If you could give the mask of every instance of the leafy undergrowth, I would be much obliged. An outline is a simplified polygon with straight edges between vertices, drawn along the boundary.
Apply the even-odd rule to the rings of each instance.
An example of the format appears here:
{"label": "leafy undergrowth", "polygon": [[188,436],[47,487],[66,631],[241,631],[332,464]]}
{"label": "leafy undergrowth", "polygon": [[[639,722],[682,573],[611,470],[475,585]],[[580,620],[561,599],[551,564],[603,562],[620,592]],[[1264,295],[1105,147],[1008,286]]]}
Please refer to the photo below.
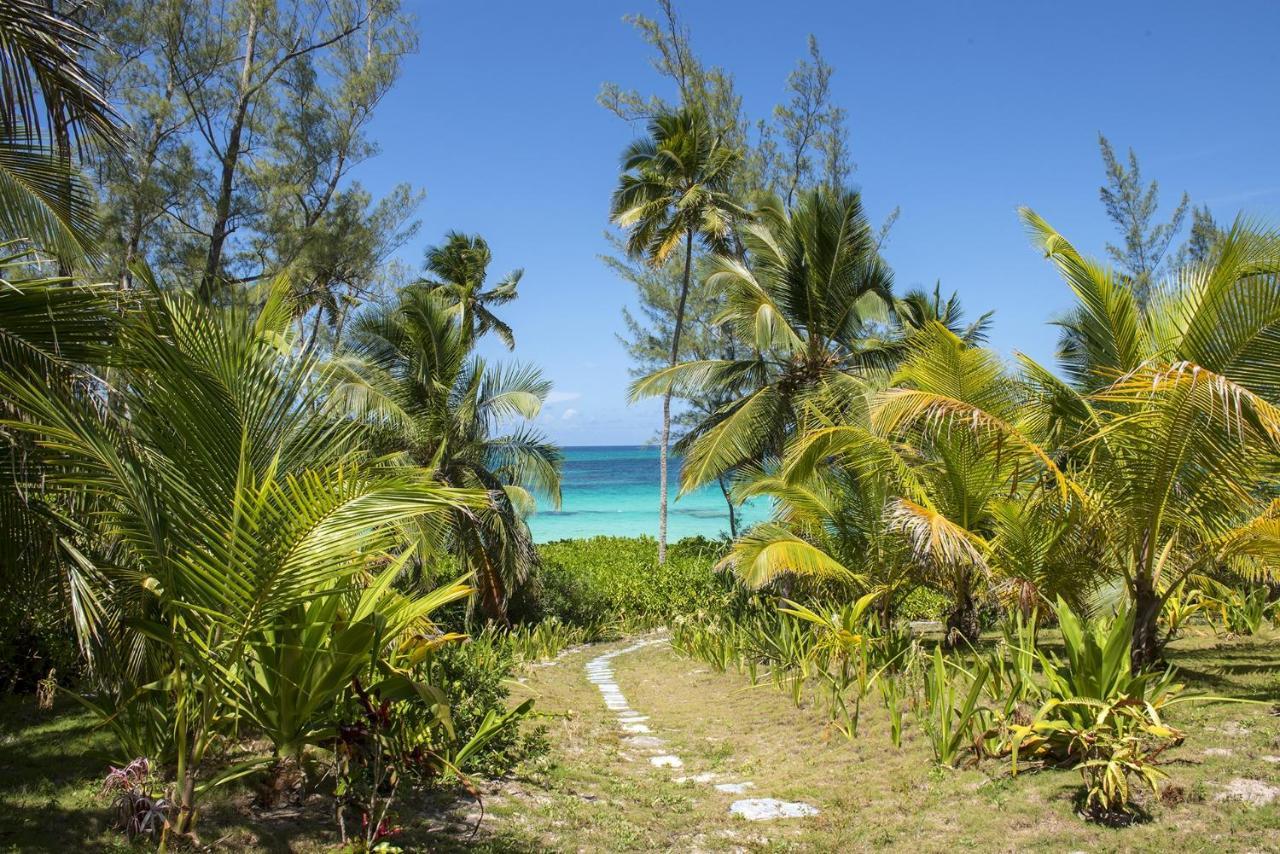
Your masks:
{"label": "leafy undergrowth", "polygon": [[[548,727],[552,751],[507,780],[485,782],[485,819],[472,837],[480,811],[471,800],[442,796],[404,811],[414,816],[396,842],[407,850],[528,851],[557,850],[1016,850],[1020,851],[1273,850],[1280,831],[1280,798],[1261,806],[1218,798],[1240,779],[1280,789],[1280,764],[1262,758],[1280,756],[1280,644],[1273,635],[1228,641],[1199,635],[1176,642],[1171,656],[1192,690],[1262,700],[1262,705],[1186,705],[1173,722],[1189,735],[1185,744],[1168,754],[1169,796],[1152,807],[1153,821],[1117,829],[1088,824],[1076,815],[1077,774],[1047,771],[1010,778],[1000,762],[955,772],[934,769],[924,736],[908,722],[901,751],[891,747],[886,716],[877,703],[867,710],[860,738],[851,742],[829,727],[820,711],[796,707],[768,683],[753,688],[742,675],[717,673],[658,646],[615,659],[616,676],[632,706],[650,716],[649,726],[686,762],[682,774],[717,773],[723,781],[752,780],[751,795],[809,802],[823,810],[815,819],[751,823],[729,816],[734,798],[702,783],[673,784],[672,772],[651,768],[642,752],[629,750],[583,671],[583,664],[608,646],[565,655],[555,666],[531,668],[512,701],[533,695]],[[29,698],[10,698],[0,708],[0,851],[130,850],[112,834],[97,789],[109,758],[109,739],[72,707],[39,713]],[[228,851],[334,851],[327,801],[318,796],[297,808],[258,813],[247,790],[232,787],[212,801],[201,823],[203,839]]]}

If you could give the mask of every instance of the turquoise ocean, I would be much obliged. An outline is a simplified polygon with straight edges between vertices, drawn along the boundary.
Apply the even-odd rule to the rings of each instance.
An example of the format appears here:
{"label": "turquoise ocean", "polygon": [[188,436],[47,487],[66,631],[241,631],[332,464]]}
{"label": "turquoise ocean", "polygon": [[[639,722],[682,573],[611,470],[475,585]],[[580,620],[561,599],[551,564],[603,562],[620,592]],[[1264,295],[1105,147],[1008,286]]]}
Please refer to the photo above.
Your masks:
{"label": "turquoise ocean", "polygon": [[[555,511],[544,501],[539,500],[539,509],[528,521],[536,542],[601,535],[632,536],[656,536],[658,525],[659,452],[656,446],[590,446],[563,448],[562,509]],[[668,537],[672,541],[695,535],[714,537],[729,533],[728,510],[722,494],[715,483],[677,500],[679,459],[674,457],[669,487]],[[752,524],[768,517],[768,502],[757,500],[739,509],[739,524]]]}

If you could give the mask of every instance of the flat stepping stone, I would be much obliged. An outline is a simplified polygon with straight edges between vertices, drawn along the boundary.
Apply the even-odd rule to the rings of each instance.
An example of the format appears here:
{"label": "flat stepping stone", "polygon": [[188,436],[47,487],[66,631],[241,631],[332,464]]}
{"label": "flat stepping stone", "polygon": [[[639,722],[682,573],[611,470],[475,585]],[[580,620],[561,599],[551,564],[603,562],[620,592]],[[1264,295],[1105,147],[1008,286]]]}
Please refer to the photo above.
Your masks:
{"label": "flat stepping stone", "polygon": [[1229,748],[1210,747],[1203,750],[1203,754],[1206,756],[1223,757],[1229,757],[1233,755],[1233,750]]}
{"label": "flat stepping stone", "polygon": [[1280,756],[1268,755],[1261,756],[1262,761],[1275,764],[1280,764]]}
{"label": "flat stepping stone", "polygon": [[689,783],[699,783],[703,784],[708,783],[715,779],[718,775],[713,772],[704,772],[691,776],[682,776],[674,778],[672,781],[678,784]]}
{"label": "flat stepping stone", "polygon": [[754,782],[748,781],[734,783],[725,783],[717,784],[714,788],[718,791],[731,794],[745,794],[747,790],[755,787]]}
{"label": "flat stepping stone", "polygon": [[1240,801],[1253,806],[1265,806],[1280,798],[1280,787],[1273,786],[1259,780],[1243,778],[1236,778],[1228,782],[1214,798],[1215,801]]}
{"label": "flat stepping stone", "polygon": [[683,762],[678,756],[672,755],[660,755],[649,758],[650,764],[656,767],[677,768],[683,767]]}
{"label": "flat stepping stone", "polygon": [[787,802],[772,798],[755,798],[735,801],[730,808],[730,813],[751,821],[758,821],[807,817],[818,815],[820,810],[811,805],[799,802]]}
{"label": "flat stepping stone", "polygon": [[624,742],[630,747],[642,749],[660,749],[665,747],[665,743],[660,739],[655,736],[638,735],[624,739]]}
{"label": "flat stepping stone", "polygon": [[623,731],[631,733],[642,734],[646,734],[652,731],[646,724],[640,723],[624,723],[622,726]]}

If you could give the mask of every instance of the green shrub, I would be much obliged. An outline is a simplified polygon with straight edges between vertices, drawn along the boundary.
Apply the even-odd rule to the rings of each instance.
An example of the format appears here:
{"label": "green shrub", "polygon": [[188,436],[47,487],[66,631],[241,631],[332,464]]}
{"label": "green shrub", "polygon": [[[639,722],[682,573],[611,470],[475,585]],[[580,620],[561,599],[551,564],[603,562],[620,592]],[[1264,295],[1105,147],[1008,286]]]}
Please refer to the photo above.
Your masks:
{"label": "green shrub", "polygon": [[900,619],[910,621],[942,621],[950,606],[950,600],[945,595],[923,587],[916,587],[901,600],[896,609],[896,616]]}
{"label": "green shrub", "polygon": [[512,602],[513,618],[526,623],[554,617],[569,625],[604,628],[614,631],[634,631],[665,623],[677,616],[703,610],[719,611],[729,607],[737,596],[730,579],[713,570],[715,562],[723,555],[724,543],[703,538],[688,538],[670,546],[666,563],[659,565],[656,559],[656,542],[651,538],[599,537],[581,540],[563,540],[539,546],[542,565],[538,573]]}
{"label": "green shrub", "polygon": [[[465,744],[475,737],[488,715],[504,713],[508,706],[509,690],[507,686],[516,665],[513,647],[496,632],[486,631],[465,642],[445,645],[431,655],[424,665],[424,681],[441,689],[448,697],[455,743]],[[546,744],[542,728],[524,731],[518,726],[509,726],[488,740],[470,760],[467,771],[489,776],[502,776],[520,762],[544,752]]]}

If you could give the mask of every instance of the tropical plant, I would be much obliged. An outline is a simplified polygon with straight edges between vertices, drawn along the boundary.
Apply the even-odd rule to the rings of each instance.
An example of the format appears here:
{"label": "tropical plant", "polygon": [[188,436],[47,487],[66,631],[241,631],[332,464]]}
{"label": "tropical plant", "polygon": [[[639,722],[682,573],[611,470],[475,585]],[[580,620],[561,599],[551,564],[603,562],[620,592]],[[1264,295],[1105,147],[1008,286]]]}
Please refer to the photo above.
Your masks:
{"label": "tropical plant", "polygon": [[1067,384],[1028,359],[1022,360],[1030,381],[1038,387],[1036,409],[1070,473],[1084,488],[1091,523],[1106,533],[1099,574],[1121,578],[1134,609],[1132,649],[1135,668],[1151,663],[1160,655],[1159,617],[1166,599],[1192,574],[1210,574],[1225,566],[1252,580],[1274,578],[1280,555],[1280,522],[1263,496],[1280,438],[1280,379],[1274,369],[1280,354],[1280,236],[1238,219],[1211,258],[1183,267],[1173,280],[1155,289],[1146,305],[1140,305],[1123,278],[1102,265],[1084,258],[1040,217],[1026,209],[1021,213],[1034,239],[1075,293],[1079,304],[1058,322],[1063,330],[1060,357]]}
{"label": "tropical plant", "polygon": [[1164,723],[1161,713],[1169,706],[1186,699],[1172,669],[1136,671],[1131,662],[1133,611],[1127,607],[1110,619],[1085,624],[1064,600],[1059,599],[1055,608],[1062,634],[1066,660],[1061,660],[1042,649],[1036,651],[1044,672],[1043,703],[1031,721],[1009,726],[1009,744],[1015,775],[1021,755],[1078,769],[1085,783],[1084,807],[1087,815],[1102,821],[1128,820],[1135,813],[1129,778],[1139,779],[1155,794],[1158,783],[1165,775],[1154,764],[1160,753],[1182,742],[1183,734]]}
{"label": "tropical plant", "polygon": [[[877,608],[885,625],[892,619],[894,602],[910,583],[902,541],[891,532],[885,510],[896,496],[896,482],[876,457],[883,444],[868,432],[866,404],[845,415],[846,420],[863,425],[856,430],[868,440],[854,444],[855,453],[846,454],[822,440],[830,423],[808,418],[811,426],[801,431],[771,475],[759,471],[736,487],[740,498],[763,497],[773,500],[773,518],[736,539],[720,567],[732,570],[741,583],[756,589],[785,576],[830,580],[848,586],[865,587],[878,594]],[[824,445],[820,453],[814,450],[816,444]]]}
{"label": "tropical plant", "polygon": [[[949,643],[961,638],[970,644],[978,637],[977,600],[994,578],[996,544],[1030,528],[1020,509],[1011,509],[1006,501],[1017,496],[1032,509],[1047,501],[1069,509],[1080,496],[1038,440],[1038,424],[1027,417],[1025,388],[990,351],[968,345],[942,325],[934,322],[909,338],[906,357],[894,375],[892,386],[878,395],[871,420],[878,432],[896,439],[905,474],[902,495],[889,511],[895,529],[906,539],[917,570],[932,585],[949,595],[953,606],[947,621]],[[1019,553],[1005,565],[1021,571],[1024,583],[1043,583],[1053,576],[1016,561],[1035,559]],[[1056,554],[1070,558],[1072,542]]]}
{"label": "tropical plant", "polygon": [[[458,738],[451,722],[447,700],[440,688],[419,682],[404,673],[394,672],[367,687],[357,677],[332,740],[333,756],[335,810],[340,836],[345,844],[353,835],[347,822],[349,812],[358,816],[359,838],[365,850],[378,850],[376,846],[399,833],[392,812],[400,787],[413,783],[424,783],[448,776],[465,782],[461,770],[494,739],[510,731],[517,722],[529,714],[534,701],[527,700],[510,709],[489,709],[465,740]],[[474,786],[466,784],[473,795],[480,797]]]}
{"label": "tropical plant", "polygon": [[93,189],[79,174],[73,161],[74,150],[96,145],[116,146],[120,139],[118,118],[103,95],[101,83],[88,69],[83,56],[100,45],[96,35],[54,7],[36,0],[4,0],[0,5],[0,236],[7,240],[24,238],[64,259],[77,260],[93,250],[98,230]]}
{"label": "tropical plant", "polygon": [[732,400],[698,430],[682,467],[681,493],[689,492],[734,467],[761,463],[782,453],[806,402],[821,396],[827,409],[848,399],[855,404],[866,392],[860,379],[873,369],[891,365],[892,346],[875,334],[870,322],[887,317],[893,276],[877,252],[877,244],[856,192],[807,191],[789,213],[775,199],[764,204],[741,232],[749,261],[723,256],[714,260],[709,281],[726,291],[726,308],[722,317],[751,349],[748,357],[688,362],[657,371],[631,385],[632,398],[669,394],[673,389],[708,390],[746,386],[749,392]]}
{"label": "tropical plant", "polygon": [[206,762],[222,734],[237,721],[256,641],[294,620],[319,589],[359,587],[401,543],[397,523],[483,503],[475,492],[448,488],[414,471],[371,460],[358,446],[361,424],[327,418],[323,404],[333,373],[290,353],[287,283],[281,283],[261,310],[210,307],[183,293],[157,295],[147,310],[128,320],[116,358],[121,379],[111,408],[90,395],[64,396],[26,377],[4,375],[0,387],[21,406],[28,420],[7,423],[51,451],[52,485],[89,494],[101,509],[86,521],[100,546],[80,555],[92,580],[93,609],[85,608],[83,626],[88,642],[102,650],[99,676],[108,694],[84,700],[120,731],[132,722],[143,728],[153,750],[171,755],[176,765],[177,834],[193,833],[199,792],[244,771],[206,777]]}
{"label": "tropical plant", "polygon": [[[665,112],[650,120],[647,136],[632,143],[623,154],[621,176],[611,204],[611,219],[627,232],[627,253],[634,258],[644,258],[658,266],[684,241],[685,254],[683,274],[671,332],[670,364],[674,366],[680,357],[680,342],[693,265],[694,244],[699,241],[715,252],[727,248],[734,220],[745,214],[729,193],[732,179],[740,154],[727,145],[700,110],[690,107],[674,112]],[[660,476],[658,562],[665,563],[667,544],[668,464],[670,437],[672,388],[662,390],[663,410],[660,447]]]}
{"label": "tropical plant", "polygon": [[170,826],[170,816],[176,807],[167,796],[154,794],[157,785],[150,762],[145,758],[139,757],[121,768],[110,767],[100,794],[111,799],[113,810],[116,814],[116,827],[131,841],[139,836],[158,837]]}
{"label": "tropical plant", "polygon": [[376,446],[418,467],[436,482],[486,493],[488,502],[481,508],[458,506],[441,523],[418,529],[420,539],[458,557],[464,570],[475,574],[476,602],[486,617],[505,623],[508,599],[537,566],[537,556],[525,518],[540,496],[559,506],[561,452],[526,422],[536,418],[551,387],[536,368],[521,366],[491,367],[471,350],[474,339],[441,294],[420,285],[404,288],[396,306],[372,308],[355,319],[351,333],[351,352],[335,361],[345,379],[332,400],[343,410],[356,413],[376,428]]}
{"label": "tropical plant", "polygon": [[941,324],[968,345],[980,345],[986,342],[992,326],[993,311],[987,311],[972,322],[964,322],[965,313],[958,294],[954,291],[944,300],[942,296],[940,281],[931,293],[915,288],[894,302],[894,315],[900,325],[909,330],[920,330],[935,322]]}
{"label": "tropical plant", "polygon": [[1280,615],[1280,602],[1271,600],[1271,591],[1263,585],[1242,590],[1216,581],[1207,580],[1208,593],[1201,598],[1201,603],[1206,611],[1213,613],[1228,633],[1251,637],[1259,632],[1268,618],[1275,619]]}
{"label": "tropical plant", "polygon": [[237,682],[242,716],[272,743],[274,762],[261,799],[268,804],[279,796],[291,770],[296,769],[305,747],[322,743],[333,735],[329,711],[350,682],[376,662],[403,668],[421,659],[436,647],[461,639],[461,635],[433,631],[429,616],[444,604],[471,595],[471,589],[460,582],[444,585],[423,596],[406,597],[392,587],[413,552],[409,548],[360,590],[352,591],[349,584],[333,581],[316,586],[311,598],[281,614],[280,619],[250,637],[248,644],[251,651],[243,678]]}
{"label": "tropical plant", "polygon": [[492,330],[512,350],[515,345],[514,334],[510,326],[494,315],[490,307],[504,305],[518,298],[517,288],[524,271],[516,270],[508,274],[490,289],[485,290],[488,269],[492,256],[488,243],[479,235],[469,235],[458,232],[448,232],[442,244],[427,248],[425,270],[435,278],[424,280],[423,286],[445,298],[468,340],[474,342]]}
{"label": "tropical plant", "polygon": [[918,714],[937,763],[947,767],[955,767],[961,755],[979,741],[987,725],[988,711],[979,703],[988,675],[986,665],[979,661],[971,672],[944,657],[941,647],[935,647],[934,653],[924,670],[924,691]]}
{"label": "tropical plant", "polygon": [[[78,631],[95,607],[83,565],[75,557],[86,544],[77,522],[93,512],[83,493],[55,492],[45,488],[47,453],[35,445],[31,435],[9,423],[29,420],[19,401],[0,386],[0,565],[0,593],[13,605],[0,620],[0,645],[13,646],[4,665],[12,682],[30,685],[53,664],[70,677],[78,671],[79,654],[89,650],[75,643],[84,633]],[[113,309],[118,296],[109,285],[82,285],[65,276],[48,275],[51,264],[30,249],[5,243],[0,249],[0,374],[34,383],[59,394],[70,395],[99,387],[88,366],[106,361],[118,327],[118,316]]]}

